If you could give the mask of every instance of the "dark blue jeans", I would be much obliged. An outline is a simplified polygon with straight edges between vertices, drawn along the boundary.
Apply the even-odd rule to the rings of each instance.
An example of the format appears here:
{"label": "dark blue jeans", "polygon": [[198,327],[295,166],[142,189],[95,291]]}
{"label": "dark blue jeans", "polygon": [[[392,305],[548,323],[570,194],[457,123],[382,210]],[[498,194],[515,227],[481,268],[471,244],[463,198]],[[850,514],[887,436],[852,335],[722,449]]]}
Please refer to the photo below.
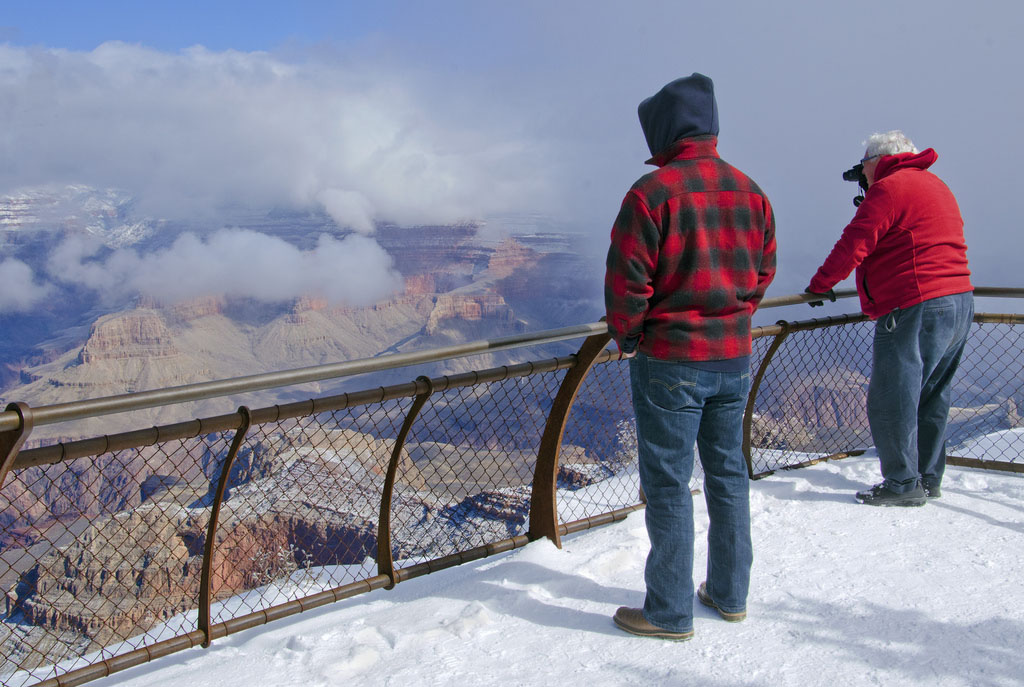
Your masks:
{"label": "dark blue jeans", "polygon": [[637,427],[640,477],[647,501],[645,516],[651,547],[645,567],[646,596],[643,611],[647,621],[670,631],[687,631],[693,628],[693,563],[694,531],[692,498],[689,485],[694,465],[695,441],[705,476],[704,492],[709,514],[707,584],[711,597],[724,612],[745,611],[752,559],[750,530],[748,469],[742,451],[742,420],[750,384],[749,372],[712,372],[639,354],[630,361],[631,386]]}
{"label": "dark blue jeans", "polygon": [[896,493],[904,493],[915,488],[919,480],[936,485],[941,484],[946,458],[945,432],[950,404],[952,381],[959,364],[974,314],[973,294],[969,292],[932,299],[908,308],[895,310],[876,321],[874,338],[873,365],[868,394],[867,407],[870,429],[878,453],[885,486]]}

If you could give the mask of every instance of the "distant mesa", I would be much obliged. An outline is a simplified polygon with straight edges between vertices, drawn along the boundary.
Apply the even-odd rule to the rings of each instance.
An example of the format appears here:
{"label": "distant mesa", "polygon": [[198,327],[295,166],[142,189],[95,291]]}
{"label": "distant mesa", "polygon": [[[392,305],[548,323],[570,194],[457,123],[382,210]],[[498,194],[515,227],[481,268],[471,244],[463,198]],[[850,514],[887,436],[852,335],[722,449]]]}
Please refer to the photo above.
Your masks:
{"label": "distant mesa", "polygon": [[155,310],[141,309],[103,317],[94,324],[79,356],[79,363],[87,365],[98,360],[116,360],[133,358],[148,359],[172,357],[180,354],[172,335],[160,314]]}

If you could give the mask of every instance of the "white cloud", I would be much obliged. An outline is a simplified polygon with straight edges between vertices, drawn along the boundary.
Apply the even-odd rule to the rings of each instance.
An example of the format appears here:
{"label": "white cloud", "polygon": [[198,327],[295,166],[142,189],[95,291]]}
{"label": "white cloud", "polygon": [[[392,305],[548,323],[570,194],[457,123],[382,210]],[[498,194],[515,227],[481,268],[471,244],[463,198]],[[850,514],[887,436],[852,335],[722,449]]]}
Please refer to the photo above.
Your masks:
{"label": "white cloud", "polygon": [[540,178],[545,165],[539,147],[515,141],[507,122],[458,114],[457,109],[429,102],[422,84],[403,82],[403,75],[363,66],[357,70],[313,59],[291,64],[264,52],[214,52],[198,46],[176,54],[110,41],[89,52],[0,46],[0,111],[6,132],[0,132],[0,153],[6,162],[0,174],[0,193],[36,184],[77,183],[126,189],[138,198],[140,211],[171,218],[230,205],[258,208],[278,205],[323,206],[340,221],[366,233],[376,220],[402,223],[449,222],[510,210],[536,209],[547,186]]}
{"label": "white cloud", "polygon": [[372,204],[364,194],[357,191],[349,191],[338,189],[328,189],[318,194],[317,199],[322,205],[326,212],[341,226],[348,226],[363,234],[372,234],[374,230]]}
{"label": "white cloud", "polygon": [[49,284],[37,284],[32,269],[25,263],[17,259],[9,258],[0,262],[0,313],[17,312],[23,312],[31,309],[47,297],[51,289]]}
{"label": "white cloud", "polygon": [[[85,238],[68,238],[51,253],[46,269],[51,280],[83,286],[112,299],[141,293],[169,302],[210,294],[240,295],[270,302],[317,294],[337,303],[367,305],[403,287],[387,253],[370,238],[378,221],[400,224],[449,223],[503,212],[539,209],[547,184],[537,170],[545,168],[540,147],[519,142],[500,118],[471,117],[456,106],[447,107],[414,76],[361,64],[358,70],[310,57],[292,64],[265,52],[211,51],[198,46],[175,54],[112,41],[88,52],[0,45],[0,157],[0,194],[30,187],[69,184],[122,189],[134,200],[133,215],[167,219],[214,218],[227,207],[255,212],[276,207],[322,208],[340,225],[359,232],[340,241],[323,235],[314,250],[304,252],[281,240],[253,232],[223,230],[202,239],[194,234],[181,235],[170,248],[145,255],[121,249],[98,261],[98,246]],[[28,307],[49,287],[34,286],[6,297],[3,308]],[[27,265],[12,262],[8,277],[25,283]]]}
{"label": "white cloud", "polygon": [[142,256],[130,249],[120,249],[101,261],[94,258],[98,245],[82,238],[68,238],[53,252],[48,268],[52,278],[95,290],[105,297],[116,298],[140,294],[171,303],[205,295],[220,295],[251,298],[266,302],[285,301],[306,295],[319,296],[339,305],[366,305],[380,300],[402,288],[402,278],[392,269],[390,256],[370,238],[353,234],[341,240],[322,234],[313,250],[303,251],[278,238],[247,230],[223,229],[204,240],[194,234],[183,234],[169,248]]}

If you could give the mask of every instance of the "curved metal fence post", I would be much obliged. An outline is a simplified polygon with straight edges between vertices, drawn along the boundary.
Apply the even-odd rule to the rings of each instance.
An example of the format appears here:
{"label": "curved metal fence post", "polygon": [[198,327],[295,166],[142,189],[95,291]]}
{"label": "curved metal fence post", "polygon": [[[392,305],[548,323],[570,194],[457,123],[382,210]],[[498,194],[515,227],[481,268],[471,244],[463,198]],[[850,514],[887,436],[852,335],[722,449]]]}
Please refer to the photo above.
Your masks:
{"label": "curved metal fence post", "polygon": [[529,527],[528,536],[531,541],[545,536],[550,539],[561,549],[556,497],[557,478],[560,449],[568,416],[582,383],[592,367],[595,360],[611,340],[611,334],[607,332],[587,337],[576,355],[576,365],[568,370],[558,391],[547,419],[540,442],[531,495]]}
{"label": "curved metal fence post", "polygon": [[33,429],[33,418],[32,409],[25,403],[9,403],[5,410],[16,412],[19,418],[19,427],[0,434],[0,483],[1,489],[8,473],[11,469],[20,450],[26,439]]}
{"label": "curved metal fence post", "polygon": [[247,407],[241,406],[237,412],[241,415],[242,421],[233,438],[232,443],[223,463],[212,506],[206,537],[201,575],[198,617],[198,628],[204,633],[203,648],[209,647],[211,642],[210,632],[211,624],[212,582],[212,568],[216,534],[221,507],[232,465],[251,424],[251,413]]}
{"label": "curved metal fence post", "polygon": [[767,369],[777,351],[790,333],[790,324],[785,321],[779,321],[775,323],[782,328],[781,333],[777,334],[765,355],[752,382],[743,419],[743,444],[742,448],[748,467],[749,478],[754,479],[755,475],[752,460],[752,443],[751,438],[753,413],[757,394]]}
{"label": "curved metal fence post", "polygon": [[409,432],[413,423],[433,391],[433,385],[430,379],[421,375],[417,380],[417,385],[424,383],[427,390],[418,393],[405,419],[395,442],[387,470],[382,495],[377,536],[377,550],[378,574],[387,576],[390,581],[385,589],[392,589],[396,582],[392,549],[390,517],[394,486],[401,455]]}

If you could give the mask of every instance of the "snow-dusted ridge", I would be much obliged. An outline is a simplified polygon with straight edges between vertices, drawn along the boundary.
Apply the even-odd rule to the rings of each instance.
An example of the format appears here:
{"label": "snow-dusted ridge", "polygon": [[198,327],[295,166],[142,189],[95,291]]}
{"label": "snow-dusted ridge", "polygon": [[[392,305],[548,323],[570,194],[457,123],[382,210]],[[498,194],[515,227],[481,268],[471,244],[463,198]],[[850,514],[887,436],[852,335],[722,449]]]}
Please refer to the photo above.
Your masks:
{"label": "snow-dusted ridge", "polygon": [[0,232],[75,231],[92,236],[110,248],[120,248],[133,245],[152,235],[158,227],[158,221],[136,216],[134,212],[134,197],[120,189],[97,189],[83,185],[72,185],[41,187],[26,189],[0,198]]}

